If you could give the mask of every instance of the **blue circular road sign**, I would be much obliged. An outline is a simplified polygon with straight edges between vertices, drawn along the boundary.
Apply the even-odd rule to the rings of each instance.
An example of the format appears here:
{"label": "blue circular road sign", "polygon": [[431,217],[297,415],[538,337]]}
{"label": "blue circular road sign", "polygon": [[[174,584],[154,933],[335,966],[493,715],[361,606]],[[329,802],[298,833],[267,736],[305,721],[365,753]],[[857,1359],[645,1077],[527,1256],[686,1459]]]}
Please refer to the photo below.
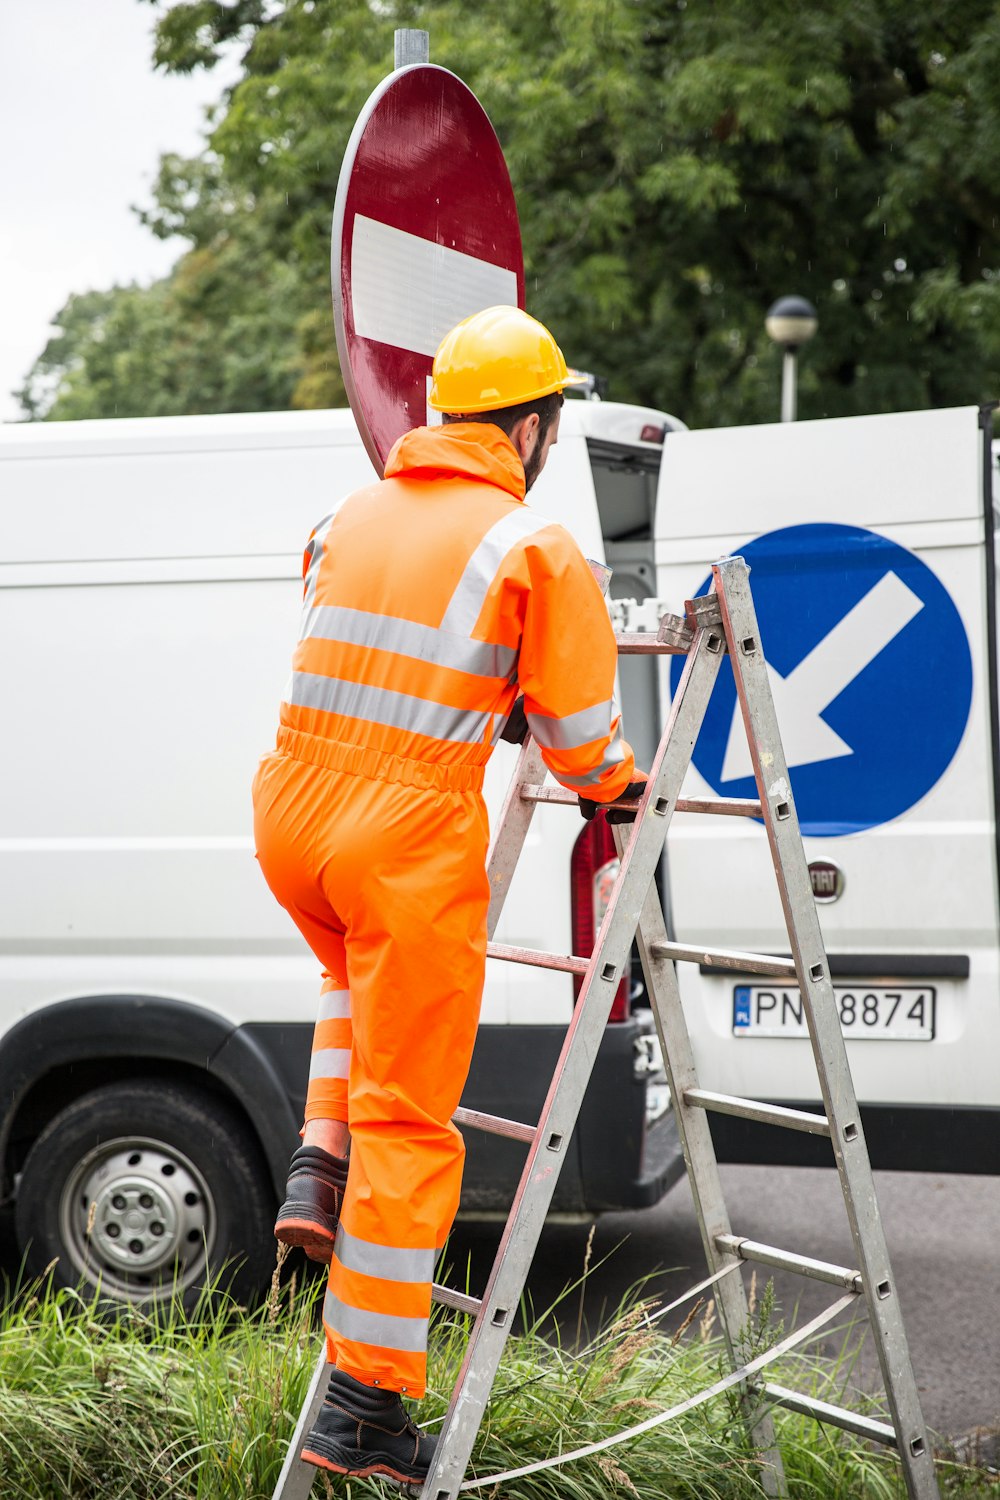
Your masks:
{"label": "blue circular road sign", "polygon": [[[762,535],[738,550],[751,568],[751,587],[802,832],[823,837],[858,832],[900,816],[930,791],[950,764],[963,737],[972,698],[972,660],[964,626],[950,595],[929,567],[909,550],[872,531],[852,526],[825,523],[794,526]],[[716,792],[729,796],[755,796],[752,768],[729,662],[723,665],[694,754],[694,765]],[[685,659],[672,659],[672,689],[678,686]]]}

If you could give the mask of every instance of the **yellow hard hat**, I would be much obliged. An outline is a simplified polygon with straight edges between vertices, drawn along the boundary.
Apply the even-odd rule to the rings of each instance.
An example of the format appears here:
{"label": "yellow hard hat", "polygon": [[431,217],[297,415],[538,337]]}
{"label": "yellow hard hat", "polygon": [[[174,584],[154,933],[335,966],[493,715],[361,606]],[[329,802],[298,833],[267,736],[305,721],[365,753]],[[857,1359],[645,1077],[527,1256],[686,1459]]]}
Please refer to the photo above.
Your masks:
{"label": "yellow hard hat", "polygon": [[433,361],[433,385],[427,403],[432,409],[453,415],[473,414],[514,406],[561,390],[566,386],[586,384],[586,377],[569,371],[563,355],[551,333],[543,325],[518,307],[502,305],[485,309],[463,320],[443,338]]}

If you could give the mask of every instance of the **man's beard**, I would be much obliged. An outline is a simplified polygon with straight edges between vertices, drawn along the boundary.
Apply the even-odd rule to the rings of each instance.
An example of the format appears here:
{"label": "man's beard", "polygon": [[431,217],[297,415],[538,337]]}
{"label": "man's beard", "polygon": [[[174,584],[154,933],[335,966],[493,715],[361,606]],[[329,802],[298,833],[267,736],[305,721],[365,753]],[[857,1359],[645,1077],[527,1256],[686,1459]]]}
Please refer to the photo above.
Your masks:
{"label": "man's beard", "polygon": [[540,437],[527,461],[523,461],[525,480],[526,493],[530,491],[540,471],[543,451],[543,443]]}

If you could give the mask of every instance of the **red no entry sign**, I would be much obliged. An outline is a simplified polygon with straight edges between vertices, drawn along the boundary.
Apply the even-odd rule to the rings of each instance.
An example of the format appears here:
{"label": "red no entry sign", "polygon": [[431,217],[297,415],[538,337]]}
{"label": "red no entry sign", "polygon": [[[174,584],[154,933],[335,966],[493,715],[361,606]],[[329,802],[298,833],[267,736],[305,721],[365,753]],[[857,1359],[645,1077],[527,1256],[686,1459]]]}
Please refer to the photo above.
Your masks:
{"label": "red no entry sign", "polygon": [[492,304],[524,305],[523,255],[515,201],[506,164],[492,125],[475,96],[452,72],[422,64],[397,70],[372,93],[354,128],[341,171],[335,208],[332,250],[332,281],[337,344],[348,394],[364,443],[380,475],[391,446],[404,431],[428,421],[427,398],[433,354],[445,333],[463,318]]}

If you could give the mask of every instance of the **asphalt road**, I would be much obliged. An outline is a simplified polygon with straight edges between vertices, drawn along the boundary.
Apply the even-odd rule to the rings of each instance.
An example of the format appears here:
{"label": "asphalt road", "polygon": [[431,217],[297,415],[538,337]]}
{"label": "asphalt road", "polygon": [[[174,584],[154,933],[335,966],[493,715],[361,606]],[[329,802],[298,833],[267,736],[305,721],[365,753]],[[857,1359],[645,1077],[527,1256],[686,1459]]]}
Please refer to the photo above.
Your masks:
{"label": "asphalt road", "polygon": [[[936,1434],[952,1438],[978,1427],[1000,1428],[1000,1179],[877,1172],[877,1190],[926,1421]],[[706,1269],[690,1192],[683,1179],[657,1208],[640,1213],[605,1216],[597,1224],[591,1255],[593,1266],[584,1305],[585,1326],[592,1332],[632,1284],[654,1272],[646,1293],[668,1303],[705,1275]],[[726,1166],[721,1170],[734,1231],[786,1249],[846,1265],[854,1260],[836,1173],[831,1170]],[[528,1287],[537,1311],[546,1308],[583,1267],[589,1226],[554,1225],[546,1229]],[[472,1291],[485,1286],[499,1229],[459,1225],[451,1240],[451,1260],[463,1274],[468,1263]],[[808,1319],[834,1299],[833,1289],[778,1271],[774,1278],[780,1313],[789,1328]],[[0,1271],[13,1276],[18,1265],[9,1213],[0,1214]],[[845,1340],[857,1341],[865,1325],[860,1319],[853,1326],[823,1337],[816,1349],[834,1354]],[[877,1361],[869,1339],[863,1342],[856,1372],[878,1389]],[[563,1316],[567,1338],[575,1332],[578,1298],[572,1297]],[[675,1325],[684,1317],[684,1308],[672,1318]]]}
{"label": "asphalt road", "polygon": [[[996,1178],[877,1172],[877,1191],[925,1418],[936,1435],[953,1438],[976,1427],[1000,1428],[1000,1181]],[[584,1312],[591,1329],[637,1279],[656,1270],[647,1294],[670,1302],[707,1273],[690,1192],[683,1179],[657,1208],[638,1214],[608,1216],[598,1221],[591,1261],[613,1254],[591,1277]],[[721,1171],[734,1232],[783,1248],[844,1265],[855,1263],[836,1172],[832,1170],[726,1166]],[[583,1266],[588,1226],[552,1226],[546,1230],[529,1286],[537,1311],[547,1306]],[[788,1273],[774,1272],[775,1292],[788,1329],[807,1320],[836,1299],[837,1290]],[[472,1257],[472,1290],[480,1290],[488,1274],[493,1236],[461,1227],[451,1240],[456,1265]],[[863,1340],[856,1373],[873,1389],[880,1389],[877,1361],[870,1339]],[[867,1325],[862,1316],[848,1329],[821,1338],[814,1348],[832,1353],[848,1339],[856,1343]],[[577,1298],[572,1298],[565,1320],[575,1325]]]}

